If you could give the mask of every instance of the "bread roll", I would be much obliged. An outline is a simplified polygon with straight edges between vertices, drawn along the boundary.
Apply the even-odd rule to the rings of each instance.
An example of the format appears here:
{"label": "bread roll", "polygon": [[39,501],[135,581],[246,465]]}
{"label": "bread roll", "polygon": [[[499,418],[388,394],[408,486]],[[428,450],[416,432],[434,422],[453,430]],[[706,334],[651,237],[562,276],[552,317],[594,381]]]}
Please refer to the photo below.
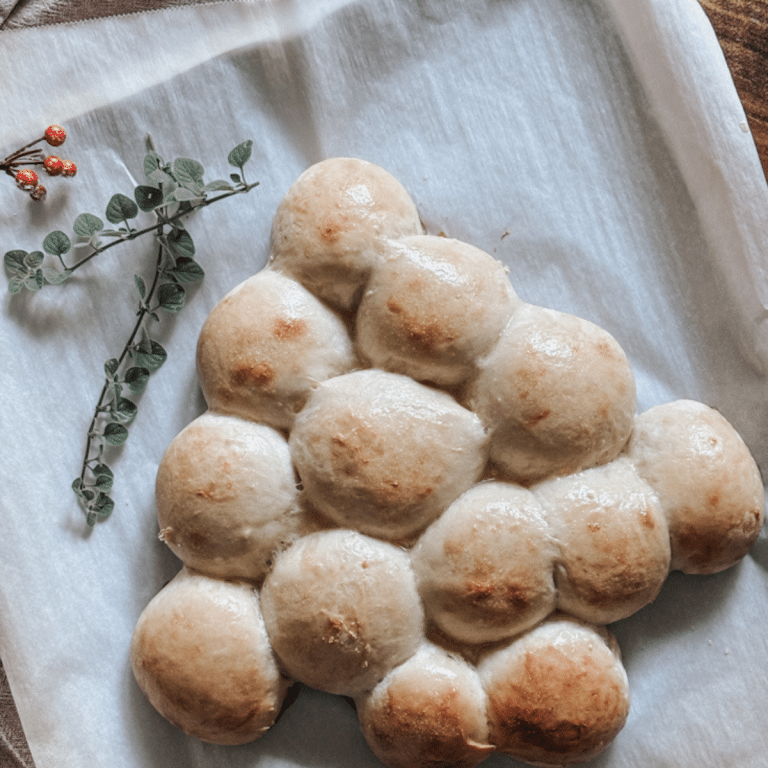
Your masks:
{"label": "bread roll", "polygon": [[498,750],[521,760],[539,766],[567,766],[588,760],[605,749],[625,724],[629,709],[629,693],[628,682],[613,635],[603,628],[592,626],[559,613],[508,644],[492,651],[480,662],[478,670],[488,696],[491,740]]}
{"label": "bread roll", "polygon": [[256,739],[271,727],[280,711],[289,684],[279,671],[265,631],[256,591],[249,585],[211,578],[185,568],[150,601],[137,622],[131,642],[131,664],[137,684],[161,715],[188,734],[209,742],[226,745],[242,744]]}
{"label": "bread roll", "polygon": [[711,574],[730,567],[744,557],[759,535],[765,516],[765,491],[759,470],[748,448],[736,431],[720,413],[704,404],[688,400],[680,400],[654,407],[637,417],[633,434],[627,453],[639,472],[658,494],[670,529],[672,553],[672,568],[691,574]]}
{"label": "bread roll", "polygon": [[213,576],[249,579],[257,582],[263,578],[275,553],[306,531],[307,526],[299,509],[296,479],[286,439],[272,428],[230,416],[206,412],[192,422],[174,438],[161,460],[156,479],[156,501],[160,537],[187,566]]}
{"label": "bread roll", "polygon": [[558,591],[558,607],[565,612],[597,624],[606,624],[629,616],[655,599],[669,573],[670,549],[668,528],[657,497],[650,486],[641,479],[627,458],[620,458],[607,465],[593,468],[571,476],[551,479],[532,488],[544,508],[560,547],[560,556],[555,569],[555,581]]}
{"label": "bread roll", "polygon": [[462,495],[422,534],[411,555],[419,589],[428,616],[449,636],[465,643],[482,643],[498,641],[529,628],[554,611],[556,598],[553,571],[558,549],[540,504],[529,490],[511,484],[492,481],[477,485]]}
{"label": "bread roll", "polygon": [[369,693],[359,698],[356,702],[363,734],[375,755],[389,768],[473,768],[494,751],[489,740],[485,693],[476,670],[465,660],[425,641],[413,656],[394,669]]}
{"label": "bread roll", "polygon": [[272,227],[270,265],[297,279],[316,295],[339,309],[350,310],[355,307],[374,264],[378,261],[387,239],[420,234],[422,227],[416,207],[401,183],[380,167],[364,160],[342,157],[323,160],[305,170],[291,186],[277,208]]}
{"label": "bread roll", "polygon": [[296,412],[303,406],[310,391],[318,382],[352,369],[357,362],[346,327],[339,317],[298,283],[274,271],[263,270],[229,292],[213,309],[202,328],[197,344],[197,367],[200,386],[210,409],[265,423],[279,429],[290,429]]}
{"label": "bread roll", "polygon": [[272,647],[290,676],[308,685],[328,692],[352,696],[373,688],[391,669],[414,653],[423,637],[424,618],[408,556],[400,548],[349,530],[338,529],[313,533],[304,537],[279,556],[262,589],[262,609]]}
{"label": "bread roll", "polygon": [[485,466],[487,437],[478,418],[444,393],[417,383],[407,377],[374,369],[354,372],[322,383],[314,390],[304,410],[298,416],[288,442],[308,500],[336,524],[394,541],[407,538],[423,528],[476,481]]}
{"label": "bread roll", "polygon": [[499,342],[481,363],[480,372],[471,389],[469,403],[491,432],[491,459],[510,480],[526,485],[553,475],[564,475],[611,461],[624,447],[631,432],[635,410],[635,383],[630,363],[618,343],[608,332],[585,320],[565,313],[526,304],[517,311],[505,329]]}
{"label": "bread roll", "polygon": [[423,235],[391,242],[385,258],[373,273],[358,310],[356,327],[358,350],[375,366],[443,387],[456,387],[473,373],[476,360],[487,353],[520,303],[509,280],[504,266],[482,250],[453,239]]}

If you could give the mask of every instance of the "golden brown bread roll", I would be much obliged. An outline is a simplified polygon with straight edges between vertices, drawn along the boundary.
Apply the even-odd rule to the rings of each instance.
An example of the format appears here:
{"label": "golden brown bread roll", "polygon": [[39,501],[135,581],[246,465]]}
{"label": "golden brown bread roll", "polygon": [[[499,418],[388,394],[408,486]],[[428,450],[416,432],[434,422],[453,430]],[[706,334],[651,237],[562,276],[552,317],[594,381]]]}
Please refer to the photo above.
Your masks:
{"label": "golden brown bread roll", "polygon": [[445,393],[422,385],[407,377],[374,369],[354,372],[323,382],[313,391],[305,408],[299,413],[289,439],[290,449],[304,487],[304,498],[336,524],[392,540],[408,538],[431,522],[443,509],[476,481],[487,462],[487,436],[478,418]]}
{"label": "golden brown bread roll", "polygon": [[267,426],[246,421],[236,417],[206,412],[192,422],[171,442],[160,463],[156,479],[156,501],[160,537],[186,565],[209,575],[258,581],[263,578],[276,551],[284,547],[308,529],[299,507],[295,474],[286,440],[281,434]]}
{"label": "golden brown bread roll", "polygon": [[480,364],[480,371],[470,390],[469,404],[491,432],[491,459],[507,478],[526,485],[553,475],[563,475],[613,460],[624,447],[631,432],[635,410],[635,383],[630,363],[616,340],[606,331],[587,321],[565,313],[526,304],[517,310],[494,348]]}
{"label": "golden brown bread roll", "polygon": [[353,369],[356,359],[346,327],[339,317],[297,282],[274,271],[264,270],[234,288],[214,308],[203,325],[197,344],[197,366],[199,382],[209,409],[265,423],[279,429],[287,429],[317,382]]}
{"label": "golden brown bread roll", "polygon": [[604,628],[593,626],[562,614],[556,614],[509,643],[491,651],[479,662],[478,670],[489,700],[488,708],[492,742],[499,751],[538,766],[568,766],[590,759],[607,747],[625,724],[630,704],[628,681],[614,636]]}
{"label": "golden brown bread roll", "polygon": [[262,611],[272,647],[289,675],[306,684],[325,691],[352,696],[373,688],[392,668],[412,655],[423,638],[424,624],[423,612],[407,554],[400,548],[349,530],[337,529],[313,533],[304,537],[278,556],[261,592]]}
{"label": "golden brown bread roll", "polygon": [[131,642],[131,664],[138,685],[159,713],[186,733],[208,742],[229,745],[246,743],[259,737],[273,724],[281,708],[289,682],[279,671],[262,620],[257,593],[247,584],[214,579],[185,568],[150,601],[137,622]]}
{"label": "golden brown bread roll", "polygon": [[558,547],[540,504],[532,493],[523,487],[490,480],[477,485],[463,494],[421,535],[412,552],[412,560],[418,586],[427,614],[445,634],[464,643],[483,643],[497,641],[526,630],[555,610],[556,598],[553,570]]}
{"label": "golden brown bread roll", "polygon": [[489,743],[486,697],[476,669],[460,657],[425,641],[413,656],[391,671],[372,691],[358,698],[356,702],[363,734],[375,755],[390,768],[473,768],[495,750]]}
{"label": "golden brown bread roll", "polygon": [[701,403],[688,400],[679,400],[652,408],[637,417],[633,434],[626,453],[640,473],[658,494],[670,529],[672,552],[672,568],[691,574],[715,573],[731,566],[744,557],[759,535],[765,516],[765,491],[759,470],[749,450],[737,432],[719,412]]}
{"label": "golden brown bread roll", "polygon": [[301,282],[316,295],[333,306],[345,310],[354,309],[372,268],[379,258],[387,240],[422,233],[422,227],[416,207],[401,183],[379,166],[359,158],[328,158],[306,169],[291,186],[278,206],[272,225],[270,265]]}
{"label": "golden brown bread roll", "polygon": [[423,235],[391,242],[385,256],[373,272],[359,307],[356,324],[358,349],[372,365],[443,387],[456,387],[474,372],[475,361],[487,353],[520,303],[512,287],[504,265],[480,249],[453,239]]}
{"label": "golden brown bread roll", "polygon": [[651,602],[658,594],[669,572],[670,548],[667,524],[657,497],[652,488],[640,478],[627,458],[620,458],[606,465],[589,469],[577,474],[545,481],[532,489],[542,505],[560,546],[560,554],[554,571],[558,594],[557,605],[561,610],[596,624],[606,624],[625,618]]}

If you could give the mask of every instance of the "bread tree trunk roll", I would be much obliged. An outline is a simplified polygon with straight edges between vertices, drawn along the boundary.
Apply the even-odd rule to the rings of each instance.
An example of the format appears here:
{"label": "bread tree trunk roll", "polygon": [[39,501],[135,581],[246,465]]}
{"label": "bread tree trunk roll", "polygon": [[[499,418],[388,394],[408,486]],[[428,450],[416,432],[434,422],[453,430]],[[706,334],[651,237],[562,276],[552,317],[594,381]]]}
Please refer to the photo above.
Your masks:
{"label": "bread tree trunk roll", "polygon": [[442,387],[456,387],[473,373],[476,361],[488,352],[521,302],[515,294],[503,264],[478,248],[450,238],[422,235],[391,242],[384,258],[373,272],[357,313],[356,327],[358,348],[372,365]]}
{"label": "bread tree trunk roll", "polygon": [[483,643],[499,641],[530,628],[555,610],[556,596],[553,574],[554,563],[559,551],[543,509],[530,490],[508,483],[489,481],[477,485],[463,494],[421,535],[412,552],[412,560],[419,590],[428,616],[447,635],[464,643]]}
{"label": "bread tree trunk roll", "polygon": [[424,616],[407,554],[400,548],[350,530],[337,529],[313,533],[304,537],[278,556],[261,592],[262,608],[271,645],[288,675],[308,685],[328,692],[352,696],[371,689],[395,666],[413,654],[424,636]]}
{"label": "bread tree trunk roll", "polygon": [[364,737],[376,756],[389,768],[473,768],[495,750],[489,743],[486,696],[475,668],[463,659],[425,640],[413,656],[394,669],[370,692],[358,698],[356,704]]}
{"label": "bread tree trunk roll", "polygon": [[560,554],[555,567],[555,581],[558,592],[557,605],[561,610],[596,624],[607,624],[629,616],[654,600],[669,573],[671,555],[667,523],[657,497],[652,488],[639,477],[630,461],[622,457],[604,466],[589,469],[575,475],[547,480],[532,489],[544,508],[560,547]]}
{"label": "bread tree trunk roll", "polygon": [[557,614],[508,643],[491,651],[479,663],[478,670],[487,694],[491,741],[499,751],[537,766],[568,766],[588,760],[603,751],[614,739],[626,722],[630,701],[628,682],[615,639],[605,628],[594,626],[562,614]]}
{"label": "bread tree trunk roll", "polygon": [[563,475],[612,461],[626,445],[632,428],[636,402],[635,382],[631,366],[622,348],[608,332],[588,321],[562,312],[526,304],[514,314],[498,342],[480,365],[480,371],[469,390],[469,407],[477,413],[491,433],[490,457],[506,478],[522,484],[529,484],[554,475]]}
{"label": "bread tree trunk roll", "polygon": [[419,234],[423,231],[417,209],[402,184],[381,167],[360,159],[340,157],[323,160],[306,169],[291,186],[278,206],[272,225],[270,265],[303,283],[313,293],[335,307],[344,310],[354,309],[372,269],[378,261],[387,240]]}
{"label": "bread tree trunk roll", "polygon": [[627,454],[641,476],[654,488],[660,499],[670,529],[672,553],[672,568],[690,574],[710,574],[724,570],[742,559],[757,539],[765,519],[765,492],[760,472],[747,446],[732,425],[717,411],[702,403],[689,400],[679,400],[652,408],[637,417]]}
{"label": "bread tree trunk roll", "polygon": [[280,711],[289,682],[279,670],[266,633],[256,591],[248,584],[214,579],[184,568],[147,605],[136,624],[131,643],[131,664],[138,686],[161,715],[188,734],[208,742],[225,745],[243,744],[255,740],[271,727]]}
{"label": "bread tree trunk roll", "polygon": [[197,346],[197,371],[200,385],[209,409],[264,423],[279,429],[288,429],[312,389],[318,382],[351,370],[356,364],[356,356],[346,327],[339,317],[297,282],[274,271],[263,270],[240,284],[219,301],[203,324]]}
{"label": "bread tree trunk roll", "polygon": [[403,540],[419,532],[478,479],[487,461],[487,437],[479,419],[444,392],[421,385],[407,377],[374,369],[354,372],[320,383],[297,418],[288,443],[304,488],[304,498],[335,523],[390,540]]}
{"label": "bread tree trunk roll", "polygon": [[299,507],[295,473],[286,439],[274,429],[235,417],[208,412],[196,418],[175,437],[165,452],[158,469],[155,494],[160,537],[186,565],[209,575],[225,578],[241,578],[259,582],[265,575],[275,553],[310,529]]}

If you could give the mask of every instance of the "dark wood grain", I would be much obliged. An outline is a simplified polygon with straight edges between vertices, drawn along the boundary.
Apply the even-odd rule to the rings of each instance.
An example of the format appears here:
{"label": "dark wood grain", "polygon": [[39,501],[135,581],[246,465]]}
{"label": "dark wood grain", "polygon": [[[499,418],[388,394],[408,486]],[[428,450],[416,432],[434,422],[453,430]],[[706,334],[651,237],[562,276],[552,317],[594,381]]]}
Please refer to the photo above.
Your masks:
{"label": "dark wood grain", "polygon": [[764,171],[768,178],[768,0],[699,0],[715,30],[746,113],[749,125],[756,144]]}

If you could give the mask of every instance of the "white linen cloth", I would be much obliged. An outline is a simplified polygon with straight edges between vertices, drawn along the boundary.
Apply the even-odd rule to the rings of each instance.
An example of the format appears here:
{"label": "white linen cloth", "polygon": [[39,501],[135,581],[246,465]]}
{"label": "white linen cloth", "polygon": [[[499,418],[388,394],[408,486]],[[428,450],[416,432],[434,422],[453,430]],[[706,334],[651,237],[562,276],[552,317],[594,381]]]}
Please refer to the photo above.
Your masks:
{"label": "white linen cloth", "polygon": [[[286,188],[308,164],[332,155],[359,156],[386,167],[410,190],[427,228],[480,246],[509,265],[512,282],[523,299],[590,318],[617,337],[635,366],[640,409],[685,396],[719,408],[741,433],[764,470],[768,467],[768,326],[768,191],[742,109],[713,33],[696,0],[367,0],[348,2],[274,1],[201,5],[62,26],[5,32],[0,44],[5,109],[0,119],[0,153],[11,151],[59,121],[70,133],[60,152],[79,164],[77,178],[47,180],[48,200],[35,204],[7,182],[0,185],[1,250],[38,250],[48,231],[69,229],[79,212],[102,214],[111,195],[143,182],[144,134],[150,133],[163,157],[187,156],[204,162],[208,180],[227,176],[226,153],[248,137],[255,141],[248,176],[259,188],[201,211],[187,223],[208,276],[179,317],[163,321],[159,335],[170,356],[144,393],[127,444],[113,454],[115,511],[108,521],[88,531],[69,484],[79,473],[87,426],[103,381],[102,364],[121,350],[134,319],[133,273],[151,270],[154,248],[141,240],[101,255],[64,286],[1,299],[3,493],[0,512],[0,650],[37,768],[261,768],[377,766],[360,735],[355,714],[343,700],[306,689],[267,736],[245,747],[221,748],[186,737],[155,714],[132,681],[127,648],[138,613],[180,565],[158,539],[152,495],[156,466],[169,441],[204,408],[194,370],[195,340],[206,315],[227,291],[266,263],[271,217]],[[613,626],[624,653],[634,700],[628,723],[609,750],[590,764],[604,768],[759,768],[768,753],[768,575],[768,548],[764,533],[748,557],[735,568],[709,578],[672,574],[655,604]],[[487,768],[512,768],[517,762],[495,755]]]}

